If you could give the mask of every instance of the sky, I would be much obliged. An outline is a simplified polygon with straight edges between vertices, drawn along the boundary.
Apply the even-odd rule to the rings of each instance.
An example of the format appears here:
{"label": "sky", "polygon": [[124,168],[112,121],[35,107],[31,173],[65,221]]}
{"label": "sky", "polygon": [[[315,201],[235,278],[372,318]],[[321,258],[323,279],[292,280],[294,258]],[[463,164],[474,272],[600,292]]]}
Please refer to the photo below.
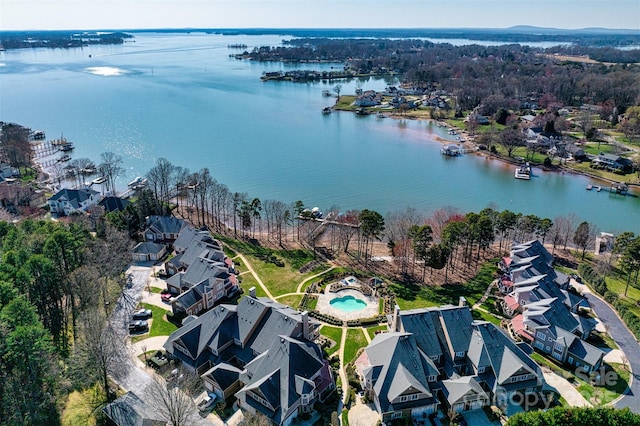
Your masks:
{"label": "sky", "polygon": [[516,25],[528,25],[570,29],[590,27],[640,29],[640,0],[403,0],[0,0],[0,30],[71,29],[215,28],[505,28]]}

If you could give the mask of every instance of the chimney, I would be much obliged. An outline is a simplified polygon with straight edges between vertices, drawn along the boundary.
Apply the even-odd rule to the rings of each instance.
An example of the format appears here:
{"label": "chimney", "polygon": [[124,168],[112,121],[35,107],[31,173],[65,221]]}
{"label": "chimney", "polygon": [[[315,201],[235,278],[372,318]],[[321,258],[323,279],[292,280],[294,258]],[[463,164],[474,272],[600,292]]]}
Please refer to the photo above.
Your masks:
{"label": "chimney", "polygon": [[249,289],[249,296],[253,298],[256,298],[256,290],[255,286]]}
{"label": "chimney", "polygon": [[312,340],[310,335],[309,324],[308,311],[304,311],[301,313],[302,323],[302,328],[303,338],[310,341]]}
{"label": "chimney", "polygon": [[390,331],[394,332],[399,331],[399,316],[400,308],[397,304],[394,306],[394,310],[392,318],[392,330]]}
{"label": "chimney", "polygon": [[467,306],[467,302],[465,297],[464,296],[460,296],[459,298],[459,302],[458,306],[461,307]]}

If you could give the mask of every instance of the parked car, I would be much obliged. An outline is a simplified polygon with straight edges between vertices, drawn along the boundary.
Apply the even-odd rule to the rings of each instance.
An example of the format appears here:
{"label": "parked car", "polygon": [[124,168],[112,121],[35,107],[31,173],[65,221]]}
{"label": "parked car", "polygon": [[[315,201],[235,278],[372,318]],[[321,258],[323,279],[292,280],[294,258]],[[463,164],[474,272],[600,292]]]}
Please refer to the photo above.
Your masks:
{"label": "parked car", "polygon": [[211,408],[214,404],[217,398],[216,394],[211,393],[204,397],[203,400],[198,403],[198,409],[201,411],[205,411]]}
{"label": "parked car", "polygon": [[169,302],[170,302],[173,297],[175,297],[176,296],[167,290],[163,290],[163,291],[161,294],[161,300],[168,303]]}
{"label": "parked car", "polygon": [[132,317],[133,320],[144,320],[152,317],[152,312],[150,309],[146,309],[142,308],[144,309],[139,309],[133,312]]}
{"label": "parked car", "polygon": [[582,283],[582,280],[580,276],[574,273],[573,273],[568,276],[576,281],[576,282],[581,283]]}
{"label": "parked car", "polygon": [[129,328],[129,332],[132,333],[146,331],[148,330],[148,322],[144,320],[138,320],[131,322],[128,327]]}

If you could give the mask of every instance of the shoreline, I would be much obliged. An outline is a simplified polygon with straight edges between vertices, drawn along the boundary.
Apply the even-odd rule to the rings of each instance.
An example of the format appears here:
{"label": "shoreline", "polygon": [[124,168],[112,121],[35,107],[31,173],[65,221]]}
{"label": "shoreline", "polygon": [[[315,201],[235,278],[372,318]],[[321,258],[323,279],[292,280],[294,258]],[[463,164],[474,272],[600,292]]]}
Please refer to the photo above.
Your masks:
{"label": "shoreline", "polygon": [[[442,144],[456,144],[460,145],[465,149],[470,149],[473,153],[497,160],[507,164],[518,165],[517,161],[505,157],[493,154],[488,150],[480,150],[473,140],[469,140],[470,137],[467,131],[444,121],[426,117],[406,116],[401,116],[393,112],[385,113],[383,110],[378,113],[383,113],[387,118],[398,119],[408,119],[420,121],[427,121],[439,125],[439,123],[445,123],[446,127],[453,128],[462,137],[460,141],[449,140],[437,135],[432,138]],[[572,168],[565,165],[559,165],[550,167],[535,163],[535,167],[539,168],[546,172],[566,173],[583,176],[599,181],[613,184],[624,183],[630,188],[640,189],[640,179],[636,182],[625,182],[608,178]],[[341,109],[337,111],[342,111],[355,113],[356,111]],[[631,196],[640,196],[640,194],[627,194]]]}

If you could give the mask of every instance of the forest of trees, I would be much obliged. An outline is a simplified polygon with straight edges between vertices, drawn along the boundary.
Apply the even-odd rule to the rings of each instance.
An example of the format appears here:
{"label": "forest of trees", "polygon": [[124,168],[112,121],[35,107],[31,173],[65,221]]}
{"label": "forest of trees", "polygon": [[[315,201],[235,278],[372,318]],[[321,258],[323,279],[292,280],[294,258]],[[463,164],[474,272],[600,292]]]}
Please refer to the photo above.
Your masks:
{"label": "forest of trees", "polygon": [[91,221],[81,215],[70,223],[39,220],[23,220],[16,224],[0,222],[0,362],[0,425],[60,425],[59,403],[72,389],[84,389],[97,384],[102,389],[103,401],[107,398],[107,377],[117,366],[117,357],[124,354],[118,343],[121,339],[109,338],[112,328],[108,321],[109,307],[120,295],[125,282],[124,273],[130,262],[131,239],[97,216]]}
{"label": "forest of trees", "polygon": [[[545,49],[515,44],[495,46],[437,44],[421,40],[300,38],[289,41],[286,46],[276,47],[263,46],[246,53],[250,59],[276,61],[324,61],[344,63],[346,69],[362,74],[394,72],[399,75],[401,83],[429,89],[437,88],[456,95],[461,110],[472,110],[490,95],[501,95],[518,107],[523,100],[538,99],[546,95],[562,105],[598,104],[611,100],[620,113],[640,102],[640,49],[624,50],[607,47],[561,46]],[[566,60],[557,55],[586,55],[601,63],[592,63]]]}

